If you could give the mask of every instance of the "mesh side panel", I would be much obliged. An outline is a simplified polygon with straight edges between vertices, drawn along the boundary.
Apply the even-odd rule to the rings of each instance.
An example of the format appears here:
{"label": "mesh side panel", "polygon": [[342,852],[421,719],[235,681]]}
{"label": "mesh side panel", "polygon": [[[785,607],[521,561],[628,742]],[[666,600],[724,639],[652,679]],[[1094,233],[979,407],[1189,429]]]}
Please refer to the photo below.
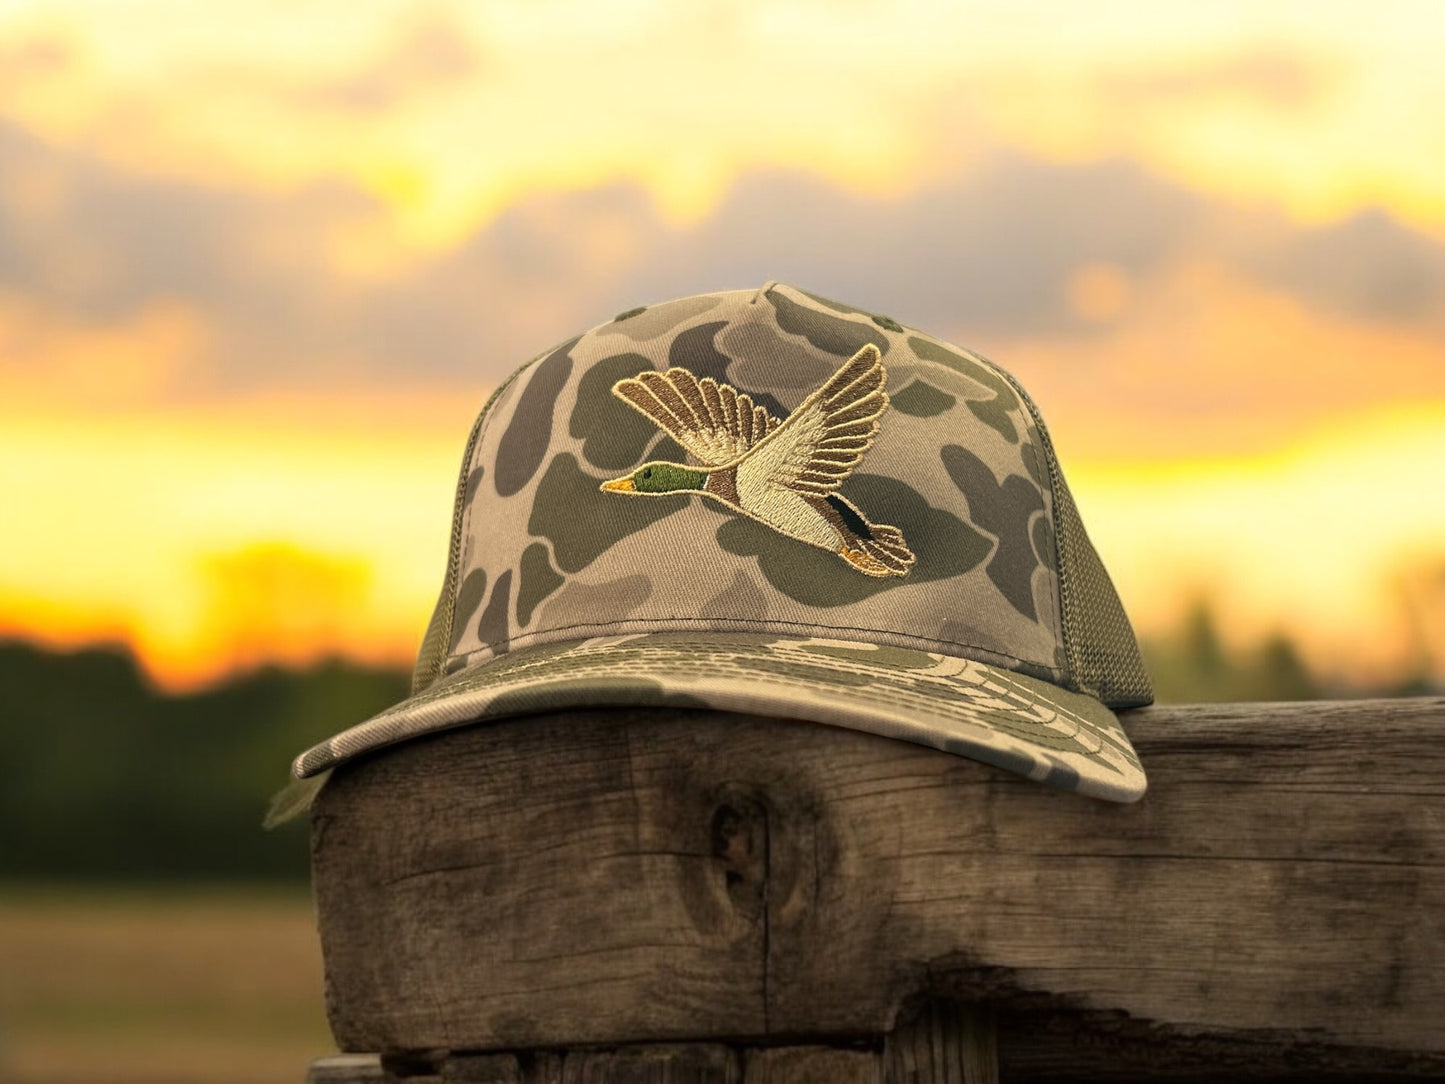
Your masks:
{"label": "mesh side panel", "polygon": [[440,674],[444,656],[450,641],[450,615],[447,611],[448,591],[445,583],[426,630],[413,672],[410,691],[413,695],[430,686]]}
{"label": "mesh side panel", "polygon": [[1111,708],[1143,706],[1153,702],[1153,690],[1132,628],[1106,569],[1089,539],[1060,468],[1047,429],[1033,400],[1011,374],[992,366],[1011,385],[1033,418],[1043,447],[1053,493],[1064,644],[1069,671],[1067,686],[1094,695]]}
{"label": "mesh side panel", "polygon": [[431,685],[441,676],[451,642],[457,586],[457,573],[462,545],[461,533],[468,479],[471,472],[472,461],[483,423],[493,405],[502,393],[521,373],[552,351],[544,351],[516,370],[491,393],[472,425],[461,463],[455,493],[446,574],[439,598],[428,625],[413,673],[411,686],[413,695]]}
{"label": "mesh side panel", "polygon": [[1064,637],[1073,683],[1078,690],[1095,694],[1107,705],[1115,708],[1139,706],[1153,702],[1152,688],[1131,625],[1108,574],[1089,539],[1070,492],[1050,449],[1049,458],[1055,499]]}

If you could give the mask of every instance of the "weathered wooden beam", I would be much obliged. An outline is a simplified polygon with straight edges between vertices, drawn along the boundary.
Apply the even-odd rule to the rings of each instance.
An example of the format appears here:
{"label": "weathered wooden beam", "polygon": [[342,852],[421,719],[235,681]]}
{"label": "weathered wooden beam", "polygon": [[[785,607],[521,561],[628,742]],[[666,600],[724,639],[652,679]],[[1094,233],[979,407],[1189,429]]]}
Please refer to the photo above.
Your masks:
{"label": "weathered wooden beam", "polygon": [[745,1051],[743,1084],[884,1084],[877,1054],[871,1051],[849,1050],[819,1046],[784,1047],[753,1049]]}
{"label": "weathered wooden beam", "polygon": [[[1150,793],[1133,807],[1086,800],[932,750],[835,728],[711,712],[602,710],[516,720],[415,741],[336,772],[313,809],[313,866],[332,1027],[343,1050],[505,1050],[639,1042],[883,1036],[904,1004],[926,996],[992,1001],[1001,1012],[1128,1022],[1155,1036],[1345,1052],[1341,1063],[1445,1068],[1445,699],[1388,701],[1148,708],[1125,718],[1150,777]],[[999,1058],[1007,1068],[1012,1038],[1000,1023]]]}
{"label": "weathered wooden beam", "polygon": [[[1042,1011],[998,1014],[998,1063],[969,1061],[958,1053],[970,1044],[964,1029],[980,1007],[934,1002],[879,1044],[753,1047],[716,1044],[640,1044],[576,1050],[531,1050],[514,1053],[462,1054],[434,1051],[403,1058],[350,1054],[320,1058],[309,1067],[308,1084],[605,1084],[711,1084],[719,1079],[737,1084],[979,1084],[980,1080],[1053,1084],[1341,1084],[1442,1080],[1440,1056],[1331,1046],[1262,1030],[1226,1035],[1159,1028],[1115,1014],[1076,1014]],[[974,1042],[976,1055],[989,1048]]]}
{"label": "weathered wooden beam", "polygon": [[919,1010],[888,1034],[882,1056],[881,1075],[888,1084],[910,1082],[937,1084],[999,1084],[998,1054],[994,1012],[991,1006],[934,1000],[922,1005]]}
{"label": "weathered wooden beam", "polygon": [[877,1052],[814,1046],[738,1049],[708,1045],[642,1045],[600,1050],[534,1052],[521,1059],[511,1055],[447,1055],[417,1073],[401,1074],[383,1064],[379,1055],[339,1055],[319,1059],[311,1064],[306,1084],[923,1084],[918,1076],[884,1079]]}
{"label": "weathered wooden beam", "polygon": [[310,1068],[307,1084],[545,1084],[999,1084],[992,1011],[985,1008],[937,1001],[926,1005],[890,1037],[881,1049],[818,1046],[732,1047],[720,1044],[639,1044],[601,1049],[529,1051],[521,1054],[457,1055],[439,1051],[400,1059],[346,1054],[317,1060]]}
{"label": "weathered wooden beam", "polygon": [[736,1052],[725,1046],[710,1044],[691,1045],[642,1045],[613,1050],[590,1050],[574,1051],[545,1058],[532,1077],[539,1084],[742,1084],[740,1060]]}

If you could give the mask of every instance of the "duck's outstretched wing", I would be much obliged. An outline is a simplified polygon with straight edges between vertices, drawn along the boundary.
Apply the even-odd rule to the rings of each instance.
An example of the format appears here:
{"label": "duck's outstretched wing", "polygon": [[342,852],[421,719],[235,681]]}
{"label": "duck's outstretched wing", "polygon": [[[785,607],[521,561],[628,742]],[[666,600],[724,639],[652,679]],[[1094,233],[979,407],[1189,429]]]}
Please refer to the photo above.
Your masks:
{"label": "duck's outstretched wing", "polygon": [[645,415],[677,441],[702,467],[717,467],[739,459],[781,423],[746,394],[706,376],[700,380],[685,369],[673,367],[664,373],[649,370],[617,382],[611,392]]}
{"label": "duck's outstretched wing", "polygon": [[781,486],[800,492],[824,496],[834,492],[852,472],[872,444],[889,401],[885,389],[886,375],[877,346],[868,343],[763,439],[739,468],[738,485]]}

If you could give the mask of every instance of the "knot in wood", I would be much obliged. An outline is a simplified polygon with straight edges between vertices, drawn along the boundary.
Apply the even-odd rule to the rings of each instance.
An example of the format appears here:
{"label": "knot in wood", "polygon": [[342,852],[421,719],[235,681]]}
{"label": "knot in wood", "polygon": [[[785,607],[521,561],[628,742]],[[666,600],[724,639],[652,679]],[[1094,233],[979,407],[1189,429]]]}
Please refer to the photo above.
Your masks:
{"label": "knot in wood", "polygon": [[762,917],[766,904],[770,841],[768,806],[759,795],[732,787],[717,797],[710,823],[711,852],[723,874],[727,893],[734,907],[751,919]]}

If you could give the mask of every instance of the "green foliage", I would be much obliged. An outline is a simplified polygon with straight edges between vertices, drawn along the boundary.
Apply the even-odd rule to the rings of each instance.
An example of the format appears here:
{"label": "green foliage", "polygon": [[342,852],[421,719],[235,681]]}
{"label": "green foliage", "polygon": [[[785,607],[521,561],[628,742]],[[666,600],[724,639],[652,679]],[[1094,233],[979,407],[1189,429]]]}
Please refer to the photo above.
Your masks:
{"label": "green foliage", "polygon": [[1220,701],[1305,700],[1318,698],[1327,694],[1320,680],[1310,672],[1291,640],[1281,634],[1272,635],[1254,649],[1230,654],[1221,637],[1212,611],[1206,602],[1196,603],[1179,633],[1169,639],[1146,641],[1141,645],[1159,702],[1191,703]]}
{"label": "green foliage", "polygon": [[0,697],[4,705],[0,744],[0,875],[8,879],[304,879],[308,873],[304,819],[269,834],[259,828],[270,796],[286,783],[289,761],[301,749],[363,719],[407,695],[407,675],[332,662],[301,673],[268,668],[194,695],[170,697],[152,689],[127,654],[109,649],[58,655],[18,643],[0,643]]}

